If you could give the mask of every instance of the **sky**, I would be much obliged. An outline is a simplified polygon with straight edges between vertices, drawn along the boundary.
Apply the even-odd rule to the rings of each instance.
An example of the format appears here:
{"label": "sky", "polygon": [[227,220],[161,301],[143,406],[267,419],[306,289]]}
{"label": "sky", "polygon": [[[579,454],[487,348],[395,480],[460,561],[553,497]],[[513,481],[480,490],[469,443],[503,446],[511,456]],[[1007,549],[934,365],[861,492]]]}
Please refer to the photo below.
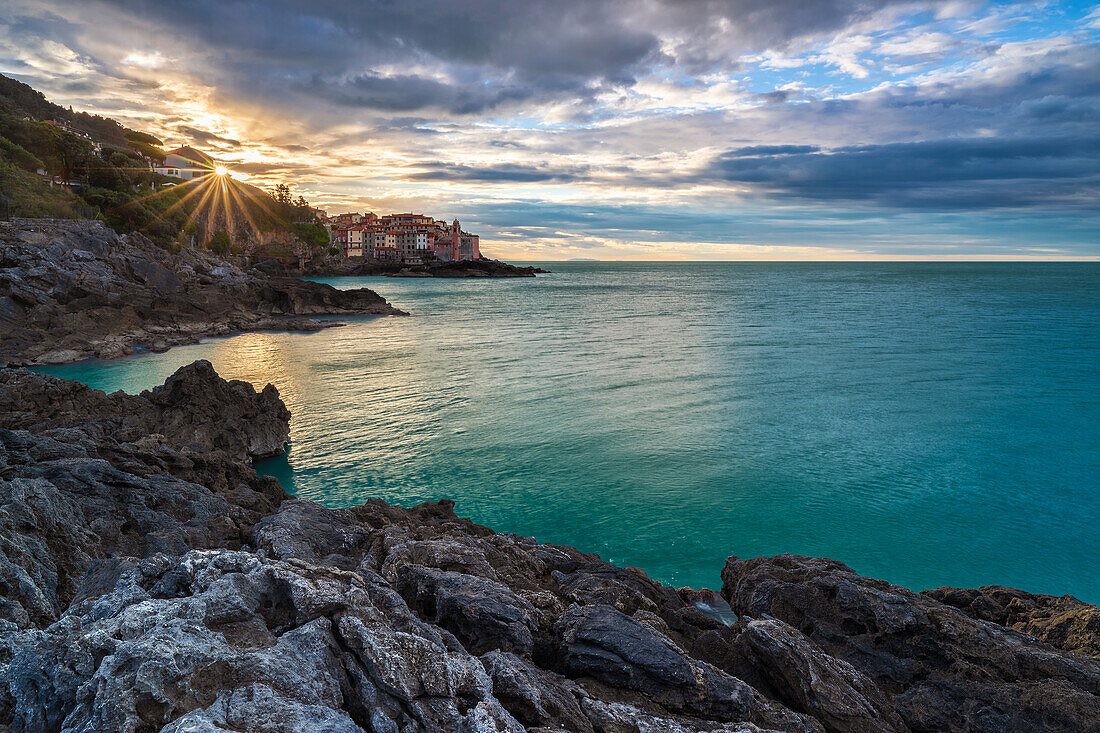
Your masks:
{"label": "sky", "polygon": [[481,234],[484,253],[511,259],[1100,259],[1100,5],[1094,3],[855,0],[308,0],[4,0],[0,5],[0,72],[26,82],[58,103],[109,116],[166,140],[203,149],[258,186],[283,182],[330,211],[425,212]]}

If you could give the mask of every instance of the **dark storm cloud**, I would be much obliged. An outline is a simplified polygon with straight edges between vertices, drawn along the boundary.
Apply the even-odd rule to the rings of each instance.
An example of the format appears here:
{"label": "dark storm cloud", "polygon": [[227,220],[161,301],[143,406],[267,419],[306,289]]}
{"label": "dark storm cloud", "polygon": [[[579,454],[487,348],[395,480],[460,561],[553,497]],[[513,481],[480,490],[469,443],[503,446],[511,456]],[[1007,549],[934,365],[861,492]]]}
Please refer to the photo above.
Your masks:
{"label": "dark storm cloud", "polygon": [[[402,0],[271,0],[261,3],[250,0],[101,0],[139,18],[155,22],[176,36],[197,38],[216,51],[219,69],[231,77],[225,82],[269,93],[289,85],[329,102],[398,112],[435,108],[458,114],[476,114],[510,103],[536,99],[583,97],[607,85],[627,85],[657,62],[671,61],[662,50],[658,30],[678,37],[676,62],[684,68],[714,66],[731,39],[741,39],[740,46],[778,47],[804,35],[839,29],[890,4],[915,5],[909,0],[663,0],[645,4],[624,0],[557,0],[553,2],[516,2],[512,0]],[[421,72],[392,73],[393,68],[431,65],[448,77]],[[381,66],[390,66],[391,73],[380,73]],[[933,6],[936,0],[915,4]]]}
{"label": "dark storm cloud", "polygon": [[849,146],[823,151],[792,146],[769,148],[767,153],[743,148],[721,156],[713,162],[709,174],[724,181],[751,184],[770,194],[820,202],[839,201],[871,203],[895,207],[941,209],[975,209],[1040,206],[1071,207],[1100,210],[1100,137],[1082,138],[1016,139],[953,139],[879,145]]}
{"label": "dark storm cloud", "polygon": [[364,74],[345,82],[329,83],[317,77],[300,89],[339,105],[397,112],[404,112],[432,108],[442,109],[457,114],[475,114],[497,106],[505,101],[522,101],[530,98],[535,92],[529,87],[511,85],[471,87],[458,86],[423,77],[406,75],[385,77],[373,74]]}

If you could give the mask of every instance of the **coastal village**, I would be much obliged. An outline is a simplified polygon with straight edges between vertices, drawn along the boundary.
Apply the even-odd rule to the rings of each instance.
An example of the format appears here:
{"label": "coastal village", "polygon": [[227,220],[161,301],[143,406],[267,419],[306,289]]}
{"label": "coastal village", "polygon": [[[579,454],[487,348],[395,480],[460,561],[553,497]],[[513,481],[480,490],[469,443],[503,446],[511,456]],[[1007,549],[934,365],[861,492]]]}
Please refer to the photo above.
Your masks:
{"label": "coastal village", "polygon": [[421,214],[404,213],[379,216],[373,213],[346,213],[329,217],[322,211],[318,211],[319,218],[346,257],[371,257],[381,262],[399,262],[409,265],[420,265],[432,260],[447,262],[481,259],[479,236],[463,231],[457,219],[450,223]]}
{"label": "coastal village", "polygon": [[[321,208],[309,208],[329,234],[330,244],[346,258],[371,258],[381,263],[399,263],[405,265],[421,265],[433,262],[453,262],[481,259],[479,236],[463,231],[457,219],[449,223],[423,214],[411,213],[379,214],[351,212],[330,216]],[[185,146],[166,152],[164,161],[153,168],[157,174],[186,181],[212,174],[219,169],[218,163],[210,156],[190,146]]]}

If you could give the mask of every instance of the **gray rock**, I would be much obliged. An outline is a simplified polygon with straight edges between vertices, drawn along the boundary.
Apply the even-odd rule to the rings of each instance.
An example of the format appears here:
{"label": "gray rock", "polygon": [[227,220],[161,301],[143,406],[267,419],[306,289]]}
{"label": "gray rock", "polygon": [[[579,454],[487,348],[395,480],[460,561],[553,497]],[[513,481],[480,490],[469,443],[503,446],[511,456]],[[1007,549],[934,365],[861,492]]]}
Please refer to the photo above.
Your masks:
{"label": "gray rock", "polygon": [[1100,730],[1100,662],[1084,656],[1067,654],[1032,637],[997,624],[973,618],[952,607],[897,586],[860,576],[837,561],[789,555],[743,561],[731,556],[723,572],[723,594],[738,615],[756,618],[772,616],[794,627],[828,655],[844,661],[874,681],[889,698],[906,725],[914,731],[987,731],[1024,730],[1069,731]]}
{"label": "gray rock", "polygon": [[470,575],[408,564],[399,571],[395,588],[422,617],[454,634],[470,652],[477,654],[496,649],[529,656],[533,650],[537,611],[532,605],[499,582]]}
{"label": "gray rock", "polygon": [[907,733],[908,729],[898,716],[889,700],[873,681],[846,662],[831,657],[790,626],[776,619],[750,620],[736,642],[768,685],[780,700],[794,709],[817,718],[830,733]]}
{"label": "gray rock", "polygon": [[560,656],[563,669],[574,677],[591,677],[607,685],[641,693],[669,710],[716,720],[747,720],[751,714],[753,694],[749,686],[706,663],[693,659],[674,646],[672,642],[630,617],[607,605],[571,607],[558,622],[554,632],[560,639]]}
{"label": "gray rock", "polygon": [[591,733],[594,729],[582,709],[580,701],[587,696],[577,684],[566,678],[538,667],[509,652],[493,651],[482,657],[482,661],[492,680],[494,697],[517,719],[526,726],[558,729],[582,733]]}
{"label": "gray rock", "polygon": [[402,314],[371,290],[363,289],[340,291],[327,285],[294,279],[273,267],[251,268],[240,258],[223,259],[205,250],[185,250],[176,254],[158,246],[138,232],[121,237],[99,222],[56,220],[21,220],[0,225],[0,334],[0,365],[63,363],[91,357],[112,358],[145,346],[160,350],[179,344],[194,342],[206,336],[248,330],[317,330],[325,325],[304,317],[324,314],[337,315]]}

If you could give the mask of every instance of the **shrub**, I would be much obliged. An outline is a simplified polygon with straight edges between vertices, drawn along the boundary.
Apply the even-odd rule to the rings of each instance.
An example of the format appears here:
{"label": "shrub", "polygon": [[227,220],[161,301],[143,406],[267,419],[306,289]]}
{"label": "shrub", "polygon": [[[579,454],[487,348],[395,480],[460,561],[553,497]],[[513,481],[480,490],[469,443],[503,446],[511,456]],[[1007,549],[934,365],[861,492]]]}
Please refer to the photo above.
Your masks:
{"label": "shrub", "polygon": [[213,235],[208,244],[208,248],[215,253],[223,256],[229,254],[232,250],[232,243],[227,232],[223,231],[219,231]]}

